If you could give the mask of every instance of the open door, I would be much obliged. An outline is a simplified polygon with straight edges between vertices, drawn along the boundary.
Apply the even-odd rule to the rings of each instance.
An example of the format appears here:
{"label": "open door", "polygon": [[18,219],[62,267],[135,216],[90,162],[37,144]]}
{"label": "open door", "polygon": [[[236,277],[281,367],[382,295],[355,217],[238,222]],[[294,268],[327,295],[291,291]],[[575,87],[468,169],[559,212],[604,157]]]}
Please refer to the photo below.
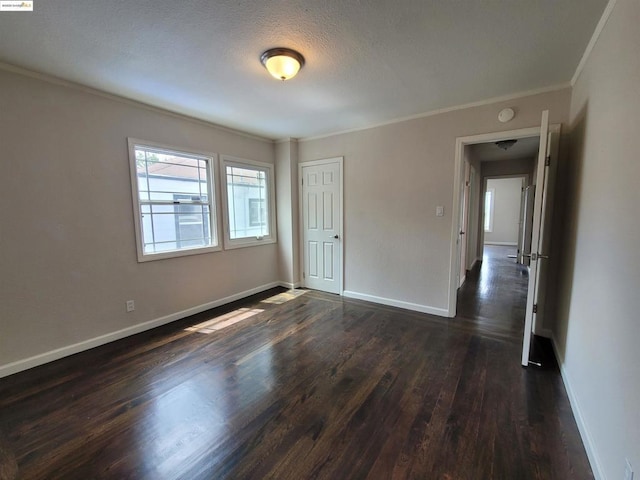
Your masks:
{"label": "open door", "polygon": [[468,247],[468,238],[467,236],[469,219],[470,183],[470,164],[465,161],[464,164],[464,183],[462,193],[463,195],[461,203],[460,220],[461,218],[460,225],[458,244],[460,251],[459,256],[460,260],[458,278],[458,288],[463,284],[466,278]]}
{"label": "open door", "polygon": [[538,308],[539,293],[544,290],[544,279],[541,275],[541,262],[546,262],[548,258],[547,254],[542,254],[544,247],[548,245],[548,229],[545,229],[545,218],[551,214],[545,210],[551,205],[547,200],[550,189],[549,180],[549,124],[548,119],[549,113],[546,109],[542,114],[542,119],[540,131],[540,139],[536,173],[536,189],[533,210],[533,223],[531,235],[531,251],[522,254],[530,260],[530,266],[523,343],[521,364],[526,367],[529,363],[531,337]]}
{"label": "open door", "polygon": [[516,263],[522,264],[522,254],[524,251],[524,238],[526,201],[526,182],[523,178],[521,193],[520,208],[518,226],[518,235],[517,246]]}

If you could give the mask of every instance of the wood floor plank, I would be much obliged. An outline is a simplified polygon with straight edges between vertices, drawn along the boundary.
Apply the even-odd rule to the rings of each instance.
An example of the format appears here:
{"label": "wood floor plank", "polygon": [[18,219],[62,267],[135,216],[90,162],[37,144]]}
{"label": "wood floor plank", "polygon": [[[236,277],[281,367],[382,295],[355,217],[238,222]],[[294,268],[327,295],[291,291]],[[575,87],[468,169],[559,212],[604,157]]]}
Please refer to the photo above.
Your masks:
{"label": "wood floor plank", "polygon": [[288,300],[267,298],[283,291],[277,289],[0,380],[0,480],[28,479],[301,479],[582,480],[593,478],[559,373],[548,344],[537,338],[534,351],[543,357],[544,368],[521,368],[519,362],[526,294],[526,272],[511,262],[502,248],[488,248],[482,267],[471,272],[459,293],[459,317],[447,319],[312,291]]}

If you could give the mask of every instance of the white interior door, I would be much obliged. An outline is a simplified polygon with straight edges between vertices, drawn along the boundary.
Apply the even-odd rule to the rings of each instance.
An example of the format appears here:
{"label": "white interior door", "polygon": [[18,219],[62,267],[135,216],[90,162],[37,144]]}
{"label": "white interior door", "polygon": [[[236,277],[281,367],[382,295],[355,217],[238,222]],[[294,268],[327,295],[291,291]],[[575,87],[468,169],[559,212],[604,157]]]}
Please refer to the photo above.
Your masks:
{"label": "white interior door", "polygon": [[517,251],[516,262],[522,264],[522,254],[524,251],[524,230],[526,203],[526,182],[523,177],[522,184],[520,206],[519,218],[518,227],[518,232]]}
{"label": "white interior door", "polygon": [[548,110],[544,110],[542,114],[539,149],[536,172],[536,189],[534,201],[532,230],[531,251],[523,253],[530,261],[529,278],[523,340],[522,357],[521,362],[523,366],[527,366],[529,362],[530,345],[532,332],[538,307],[539,292],[544,290],[543,279],[540,275],[541,269],[540,263],[548,260],[548,256],[542,253],[543,245],[548,244],[548,240],[544,237],[548,235],[548,229],[545,229],[545,218],[548,213],[546,207],[551,205],[546,201],[550,187],[549,182],[549,168],[547,160],[549,152],[549,135]]}
{"label": "white interior door", "polygon": [[470,176],[470,164],[465,161],[464,164],[464,183],[462,191],[462,196],[460,218],[460,226],[458,243],[460,251],[459,259],[460,258],[458,283],[458,287],[462,286],[466,278],[467,256],[467,244],[469,209]]}
{"label": "white interior door", "polygon": [[331,159],[326,161],[314,162],[307,164],[301,164],[300,169],[302,186],[303,270],[303,284],[309,288],[340,294],[342,290],[342,189],[341,185],[342,159]]}
{"label": "white interior door", "polygon": [[473,166],[470,166],[467,213],[466,246],[466,267],[467,269],[473,266],[477,257],[478,222],[477,194],[475,184],[475,170]]}

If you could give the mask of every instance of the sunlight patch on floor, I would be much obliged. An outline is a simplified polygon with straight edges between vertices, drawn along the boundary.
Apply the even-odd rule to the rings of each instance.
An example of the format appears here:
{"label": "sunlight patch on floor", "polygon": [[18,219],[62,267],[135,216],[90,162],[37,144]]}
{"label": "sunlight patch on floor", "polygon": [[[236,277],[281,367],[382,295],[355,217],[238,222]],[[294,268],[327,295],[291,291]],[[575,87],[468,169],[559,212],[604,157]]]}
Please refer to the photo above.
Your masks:
{"label": "sunlight patch on floor", "polygon": [[185,329],[185,331],[202,333],[206,334],[210,334],[228,327],[251,317],[264,311],[263,309],[258,309],[240,308],[236,310],[213,318],[201,323],[192,326]]}
{"label": "sunlight patch on floor", "polygon": [[306,290],[299,290],[293,289],[273,296],[261,301],[261,303],[274,304],[278,305],[294,299],[306,293]]}

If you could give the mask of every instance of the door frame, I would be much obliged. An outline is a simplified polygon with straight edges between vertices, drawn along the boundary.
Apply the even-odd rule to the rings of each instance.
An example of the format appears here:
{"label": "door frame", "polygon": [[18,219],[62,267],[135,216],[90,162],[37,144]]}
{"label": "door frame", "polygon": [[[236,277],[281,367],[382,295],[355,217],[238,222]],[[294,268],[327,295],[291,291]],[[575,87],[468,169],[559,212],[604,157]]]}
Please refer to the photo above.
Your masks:
{"label": "door frame", "polygon": [[[457,302],[457,288],[456,284],[458,264],[460,260],[460,252],[457,243],[460,221],[460,208],[463,183],[463,174],[464,150],[465,146],[481,143],[487,143],[511,139],[518,139],[539,136],[541,131],[541,126],[505,131],[500,131],[456,138],[454,173],[453,196],[450,244],[449,281],[447,316],[452,318],[456,316]],[[560,134],[560,124],[549,125],[549,131]]]}
{"label": "door frame", "polygon": [[[526,174],[508,174],[506,175],[494,175],[482,177],[480,198],[484,200],[484,197],[487,191],[488,184],[488,180],[495,180],[506,179],[519,178],[523,179],[523,184],[530,180],[530,175]],[[480,220],[479,224],[478,233],[483,248],[481,252],[484,252],[484,246],[485,244],[484,239],[485,235],[484,228],[484,201],[482,201],[483,207],[480,211]],[[522,208],[522,202],[521,205]]]}
{"label": "door frame", "polygon": [[303,175],[303,168],[305,167],[336,163],[338,164],[340,177],[339,188],[340,211],[339,234],[340,238],[339,247],[339,255],[340,253],[339,266],[340,277],[339,286],[339,295],[344,295],[344,219],[344,156],[308,161],[298,163],[298,197],[299,227],[298,236],[300,253],[299,272],[300,283],[301,287],[306,287],[306,279],[304,275],[304,270],[306,261],[304,239],[304,219],[303,196],[303,187],[302,183]]}

